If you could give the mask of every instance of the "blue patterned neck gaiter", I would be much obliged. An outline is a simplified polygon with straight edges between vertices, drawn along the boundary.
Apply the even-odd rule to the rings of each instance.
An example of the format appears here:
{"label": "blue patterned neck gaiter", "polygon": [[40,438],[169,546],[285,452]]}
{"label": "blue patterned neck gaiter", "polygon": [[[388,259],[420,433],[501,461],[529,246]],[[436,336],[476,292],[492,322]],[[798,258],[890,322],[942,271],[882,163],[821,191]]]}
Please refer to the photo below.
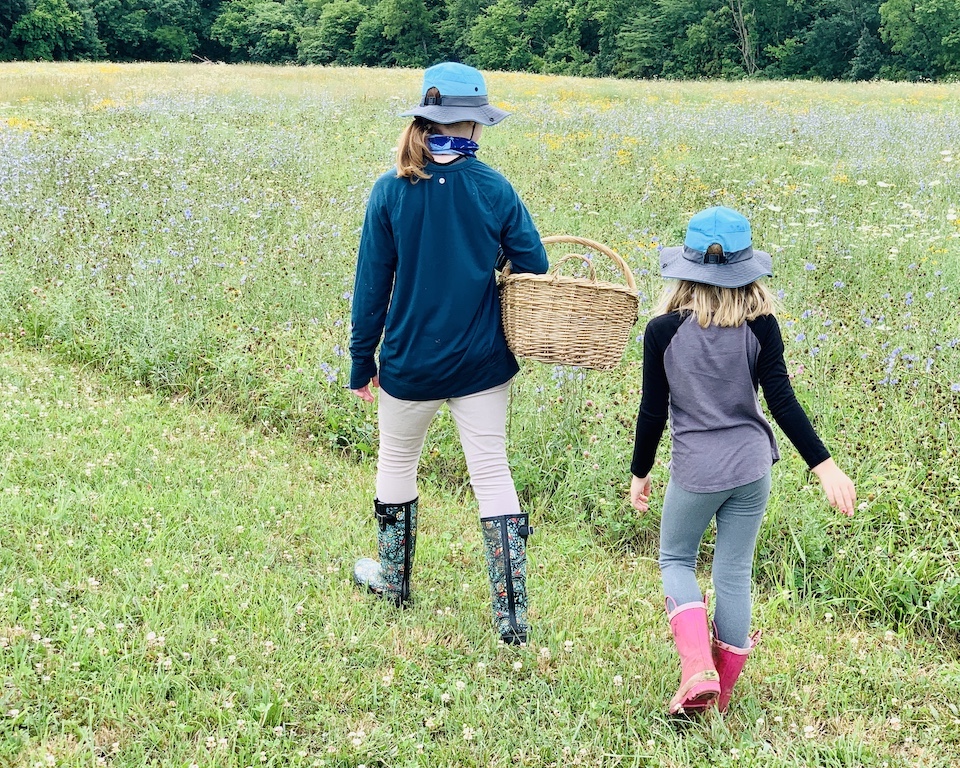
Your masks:
{"label": "blue patterned neck gaiter", "polygon": [[428,145],[432,154],[437,155],[458,155],[470,157],[475,157],[479,147],[477,143],[469,139],[439,134],[428,135]]}

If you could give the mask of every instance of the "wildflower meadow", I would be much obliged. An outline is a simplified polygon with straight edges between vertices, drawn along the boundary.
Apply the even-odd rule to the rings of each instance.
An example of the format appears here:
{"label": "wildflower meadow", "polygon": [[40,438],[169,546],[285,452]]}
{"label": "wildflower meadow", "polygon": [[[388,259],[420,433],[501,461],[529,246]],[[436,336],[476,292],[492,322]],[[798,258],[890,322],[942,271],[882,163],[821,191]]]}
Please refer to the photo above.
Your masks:
{"label": "wildflower meadow", "polygon": [[[573,234],[601,241],[626,258],[639,286],[641,316],[620,368],[605,373],[525,361],[513,387],[508,442],[515,478],[537,533],[529,542],[532,642],[520,650],[500,646],[491,626],[477,515],[452,420],[441,412],[428,437],[421,467],[421,521],[411,607],[401,612],[356,591],[349,578],[354,560],[374,549],[375,411],[346,391],[353,268],[366,193],[391,163],[402,112],[419,94],[418,70],[89,64],[0,64],[0,756],[10,768],[326,766],[949,766],[960,762],[960,84],[624,81],[489,73],[492,101],[514,114],[484,133],[480,157],[515,183],[543,234]],[[658,506],[641,516],[626,502],[645,324],[661,290],[656,249],[680,242],[689,214],[714,203],[736,208],[752,219],[755,243],[772,254],[789,370],[797,393],[838,463],[857,482],[860,505],[851,520],[832,511],[785,437],[755,564],[755,622],[764,632],[727,715],[677,721],[663,712],[678,677],[656,571]],[[593,265],[604,280],[623,280],[599,253]],[[667,481],[663,447],[654,493]]]}

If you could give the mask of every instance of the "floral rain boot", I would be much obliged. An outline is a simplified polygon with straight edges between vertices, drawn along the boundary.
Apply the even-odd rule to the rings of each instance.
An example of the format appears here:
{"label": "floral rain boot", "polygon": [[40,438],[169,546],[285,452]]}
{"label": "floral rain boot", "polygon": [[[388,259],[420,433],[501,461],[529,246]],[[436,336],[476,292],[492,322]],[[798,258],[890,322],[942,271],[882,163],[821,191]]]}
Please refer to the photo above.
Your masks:
{"label": "floral rain boot", "polygon": [[418,499],[402,504],[385,504],[375,499],[375,514],[378,524],[377,538],[379,562],[369,558],[361,558],[354,566],[354,579],[357,584],[386,599],[390,600],[399,606],[407,602],[410,596],[410,574],[415,552],[418,506]]}
{"label": "floral rain boot", "polygon": [[494,623],[504,643],[510,645],[526,644],[529,627],[527,621],[526,562],[526,540],[533,532],[528,515],[522,514],[481,519],[481,523],[490,583]]}

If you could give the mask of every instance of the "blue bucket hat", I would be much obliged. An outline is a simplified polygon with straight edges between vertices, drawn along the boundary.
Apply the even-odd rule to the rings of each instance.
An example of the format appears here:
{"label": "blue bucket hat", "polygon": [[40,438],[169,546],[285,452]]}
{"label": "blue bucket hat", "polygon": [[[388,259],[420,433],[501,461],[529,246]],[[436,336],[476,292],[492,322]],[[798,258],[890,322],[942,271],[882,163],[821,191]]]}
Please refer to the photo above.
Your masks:
{"label": "blue bucket hat", "polygon": [[[684,280],[728,288],[743,287],[765,276],[772,276],[772,258],[768,253],[753,249],[750,223],[743,215],[729,208],[718,206],[700,211],[691,218],[687,228],[684,245],[665,248],[660,251],[661,273],[664,278]],[[723,251],[719,254],[708,254],[707,250],[714,244],[718,244]]]}
{"label": "blue bucket hat", "polygon": [[[484,80],[479,70],[460,63],[444,62],[428,68],[424,74],[421,104],[415,108],[404,112],[400,116],[419,116],[437,124],[447,125],[459,122],[474,122],[484,125],[495,125],[510,114],[490,105]],[[439,96],[426,96],[431,87],[439,90]]]}

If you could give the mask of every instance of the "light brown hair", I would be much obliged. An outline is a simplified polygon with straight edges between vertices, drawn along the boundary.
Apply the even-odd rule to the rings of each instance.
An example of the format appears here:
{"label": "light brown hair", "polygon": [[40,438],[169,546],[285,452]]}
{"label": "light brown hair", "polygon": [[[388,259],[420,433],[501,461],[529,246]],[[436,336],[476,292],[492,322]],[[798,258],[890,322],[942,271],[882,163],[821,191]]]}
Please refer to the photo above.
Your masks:
{"label": "light brown hair", "polygon": [[433,124],[421,117],[416,117],[402,132],[398,141],[397,168],[397,178],[409,178],[414,183],[421,179],[427,179],[432,177],[424,169],[431,156],[428,144],[427,138],[432,132]]}
{"label": "light brown hair", "polygon": [[[465,126],[474,126],[473,121],[465,121],[447,125],[437,125],[418,115],[403,131],[398,139],[397,178],[410,178],[413,184],[422,179],[432,178],[424,169],[432,157],[428,142],[428,135],[440,133],[454,135],[465,130]],[[437,88],[430,88],[427,92],[426,97],[437,97],[441,94]]]}

